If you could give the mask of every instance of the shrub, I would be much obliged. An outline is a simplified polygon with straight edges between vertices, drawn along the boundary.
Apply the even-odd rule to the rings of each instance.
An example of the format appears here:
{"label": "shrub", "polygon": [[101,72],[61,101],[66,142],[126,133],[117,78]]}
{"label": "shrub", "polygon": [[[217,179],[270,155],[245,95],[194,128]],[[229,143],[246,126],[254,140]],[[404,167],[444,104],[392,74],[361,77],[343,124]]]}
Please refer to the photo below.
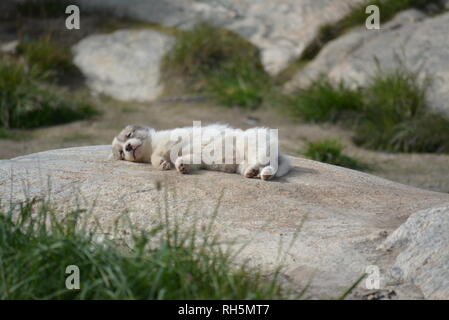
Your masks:
{"label": "shrub", "polygon": [[449,153],[449,119],[443,115],[431,111],[427,111],[413,118],[406,119],[388,127],[384,127],[373,119],[362,121],[356,130],[354,140],[356,144],[373,149],[397,152]]}
{"label": "shrub", "polygon": [[336,85],[326,78],[320,78],[304,89],[300,89],[294,93],[287,100],[285,105],[288,113],[293,116],[302,118],[305,120],[315,122],[335,122],[344,120],[353,117],[359,113],[363,107],[363,95],[357,90],[352,90],[342,83]]}
{"label": "shrub", "polygon": [[365,94],[365,101],[363,113],[356,128],[355,143],[370,148],[389,151],[406,152],[449,152],[447,138],[449,134],[449,119],[442,115],[432,112],[427,101],[427,94],[430,83],[429,78],[420,79],[419,72],[412,72],[402,67],[388,72],[378,71],[369,82],[364,90]]}
{"label": "shrub", "polygon": [[369,168],[356,159],[346,155],[343,152],[343,146],[338,140],[332,139],[327,139],[307,143],[306,150],[304,155],[310,158],[310,159],[326,163],[340,166],[357,170],[366,170]]}
{"label": "shrub", "polygon": [[26,17],[47,19],[50,18],[65,17],[65,13],[66,7],[72,2],[67,0],[27,0],[17,3],[16,10],[19,15]]}
{"label": "shrub", "polygon": [[387,73],[378,72],[370,81],[365,89],[365,104],[362,119],[356,130],[355,141],[360,145],[371,148],[394,151],[406,151],[399,148],[401,144],[393,143],[393,138],[399,125],[403,126],[409,121],[425,113],[427,108],[426,96],[427,88],[422,85],[418,80],[418,75],[401,68]]}
{"label": "shrub", "polygon": [[168,78],[181,78],[185,89],[210,93],[221,102],[230,106],[235,105],[252,108],[258,106],[263,99],[264,93],[270,85],[270,79],[264,70],[260,61],[259,52],[254,46],[233,32],[211,26],[207,24],[200,24],[178,36],[177,41],[172,50],[165,57],[163,67]]}
{"label": "shrub", "polygon": [[43,72],[48,73],[49,76],[53,76],[59,78],[62,76],[68,76],[79,75],[80,73],[76,66],[72,63],[72,55],[69,47],[60,45],[53,41],[52,41],[50,36],[45,36],[35,40],[23,42],[18,46],[18,53],[24,56],[28,64],[39,68]]}
{"label": "shrub", "polygon": [[31,128],[64,123],[87,118],[96,114],[95,108],[88,103],[74,100],[72,97],[68,97],[59,89],[47,85],[43,82],[47,79],[46,75],[34,66],[28,66],[12,61],[2,61],[0,64],[0,126],[6,128]]}
{"label": "shrub", "polygon": [[402,65],[395,69],[387,71],[380,69],[371,77],[366,86],[359,89],[351,89],[342,84],[335,85],[328,80],[323,78],[314,82],[307,88],[299,90],[285,105],[290,114],[301,117],[307,121],[320,122],[337,122],[350,129],[355,129],[354,142],[358,145],[372,149],[397,152],[449,152],[449,119],[443,115],[435,113],[428,104],[427,94],[431,82],[428,77],[420,77],[420,71],[414,72],[408,70]]}
{"label": "shrub", "polygon": [[[85,211],[79,209],[69,212],[63,217],[58,215],[54,208],[45,201],[32,200],[25,202],[14,208],[0,212],[0,271],[0,299],[271,299],[286,298],[285,293],[279,284],[276,275],[270,279],[262,277],[260,271],[236,263],[231,256],[231,251],[225,249],[211,233],[211,224],[203,230],[193,226],[182,231],[176,221],[170,223],[167,215],[165,223],[151,227],[147,230],[139,230],[130,223],[124,225],[117,221],[120,226],[126,228],[127,237],[115,229],[112,239],[106,238],[100,241],[97,232],[102,230],[95,224],[85,222]],[[80,271],[80,290],[70,290],[65,288],[65,268],[70,265],[77,265]]]}
{"label": "shrub", "polygon": [[251,68],[243,64],[240,67],[234,66],[230,68],[212,73],[208,78],[206,86],[207,91],[211,93],[216,100],[226,106],[238,106],[250,109],[254,109],[261,105],[265,97],[266,91],[267,90],[266,85],[269,80],[264,77],[261,77],[260,73]]}

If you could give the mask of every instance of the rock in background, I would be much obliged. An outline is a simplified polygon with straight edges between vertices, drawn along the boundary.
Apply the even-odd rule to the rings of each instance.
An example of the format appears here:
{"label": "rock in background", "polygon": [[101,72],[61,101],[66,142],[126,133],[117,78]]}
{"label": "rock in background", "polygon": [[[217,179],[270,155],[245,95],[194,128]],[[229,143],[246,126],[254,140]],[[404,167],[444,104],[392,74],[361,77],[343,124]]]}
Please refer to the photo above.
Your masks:
{"label": "rock in background", "polygon": [[172,37],[152,30],[121,30],[110,34],[89,36],[73,47],[74,62],[87,78],[88,86],[96,92],[106,94],[120,100],[150,101],[156,99],[162,91],[162,85],[159,80],[160,76],[160,62],[174,41]]}
{"label": "rock in background", "polygon": [[433,82],[429,97],[431,106],[449,114],[449,12],[429,19],[422,13],[415,10],[408,10],[399,14],[390,22],[382,26],[380,30],[368,30],[363,27],[347,34],[331,42],[324,47],[316,59],[299,72],[291,82],[286,85],[287,89],[291,90],[296,87],[304,86],[321,75],[325,75],[335,81],[343,81],[352,86],[364,85],[377,69],[376,59],[379,61],[381,68],[386,70],[398,67],[399,60],[410,70],[417,70],[421,67],[422,75],[431,75]]}
{"label": "rock in background", "polygon": [[337,1],[329,0],[252,0],[130,0],[126,1],[116,0],[77,0],[85,9],[97,8],[110,10],[112,14],[155,23],[165,26],[177,27],[183,29],[189,28],[199,22],[206,21],[225,28],[235,31],[261,49],[262,61],[266,69],[270,74],[275,75],[287,67],[288,63],[300,56],[306,47],[315,37],[320,27],[325,24],[336,22],[345,16],[350,10],[351,6],[363,2],[363,0],[341,0]]}

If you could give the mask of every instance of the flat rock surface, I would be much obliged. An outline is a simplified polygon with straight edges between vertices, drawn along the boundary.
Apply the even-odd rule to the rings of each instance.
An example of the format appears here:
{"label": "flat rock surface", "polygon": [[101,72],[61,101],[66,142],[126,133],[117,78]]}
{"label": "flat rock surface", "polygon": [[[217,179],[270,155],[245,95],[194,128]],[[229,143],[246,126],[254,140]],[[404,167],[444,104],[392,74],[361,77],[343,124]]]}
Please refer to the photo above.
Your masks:
{"label": "flat rock surface", "polygon": [[[395,255],[389,251],[377,249],[387,235],[396,229],[413,213],[449,203],[449,195],[427,191],[403,185],[370,175],[309,160],[293,158],[294,170],[284,178],[269,182],[244,178],[238,175],[207,171],[203,171],[190,175],[181,175],[174,171],[158,171],[149,165],[109,160],[110,146],[94,146],[47,151],[0,162],[0,191],[3,201],[16,201],[28,197],[44,197],[50,193],[52,200],[64,206],[77,202],[90,207],[95,200],[94,213],[104,228],[112,226],[115,219],[127,209],[130,213],[131,220],[141,227],[147,227],[158,220],[160,204],[166,202],[169,214],[188,211],[188,218],[199,217],[205,221],[212,215],[222,193],[214,229],[220,237],[246,245],[239,258],[268,270],[274,268],[282,259],[289,282],[302,289],[311,279],[311,286],[306,296],[322,298],[335,298],[353,284],[365,271],[368,265],[378,265],[382,273],[394,263]],[[413,293],[409,291],[399,297],[410,297]],[[413,294],[420,296],[419,290],[415,288]],[[298,228],[304,220],[303,226],[298,233]]]}
{"label": "flat rock surface", "polygon": [[153,101],[161,94],[163,88],[160,82],[160,64],[163,57],[174,41],[172,37],[153,30],[121,30],[110,34],[101,34],[88,36],[73,47],[74,61],[86,77],[88,86],[96,92],[106,94],[121,101]]}

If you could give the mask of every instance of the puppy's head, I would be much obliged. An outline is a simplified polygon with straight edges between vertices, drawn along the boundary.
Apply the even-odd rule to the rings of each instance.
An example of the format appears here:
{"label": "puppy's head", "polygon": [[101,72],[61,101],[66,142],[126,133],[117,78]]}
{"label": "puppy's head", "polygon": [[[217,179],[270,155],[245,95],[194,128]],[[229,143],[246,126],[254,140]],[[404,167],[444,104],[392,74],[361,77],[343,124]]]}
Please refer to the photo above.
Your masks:
{"label": "puppy's head", "polygon": [[151,150],[150,129],[138,126],[130,125],[122,130],[113,140],[112,145],[112,157],[116,160],[123,160],[135,162],[150,162]]}

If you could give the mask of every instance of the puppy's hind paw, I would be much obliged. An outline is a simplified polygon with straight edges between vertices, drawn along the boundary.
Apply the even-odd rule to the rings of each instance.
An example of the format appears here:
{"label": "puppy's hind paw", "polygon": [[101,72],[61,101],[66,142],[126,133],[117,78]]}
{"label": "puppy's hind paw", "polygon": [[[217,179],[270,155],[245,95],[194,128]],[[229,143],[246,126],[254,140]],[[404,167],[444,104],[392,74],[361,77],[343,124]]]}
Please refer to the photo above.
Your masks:
{"label": "puppy's hind paw", "polygon": [[187,164],[182,161],[183,160],[178,159],[175,164],[175,166],[178,172],[182,174],[186,174],[190,172],[190,165]]}
{"label": "puppy's hind paw", "polygon": [[273,167],[269,166],[263,168],[260,174],[261,179],[265,181],[270,180],[273,176],[274,178],[275,173],[275,169]]}
{"label": "puppy's hind paw", "polygon": [[159,168],[164,171],[166,170],[170,170],[171,168],[171,163],[169,161],[163,160],[162,160],[160,164],[160,167]]}

